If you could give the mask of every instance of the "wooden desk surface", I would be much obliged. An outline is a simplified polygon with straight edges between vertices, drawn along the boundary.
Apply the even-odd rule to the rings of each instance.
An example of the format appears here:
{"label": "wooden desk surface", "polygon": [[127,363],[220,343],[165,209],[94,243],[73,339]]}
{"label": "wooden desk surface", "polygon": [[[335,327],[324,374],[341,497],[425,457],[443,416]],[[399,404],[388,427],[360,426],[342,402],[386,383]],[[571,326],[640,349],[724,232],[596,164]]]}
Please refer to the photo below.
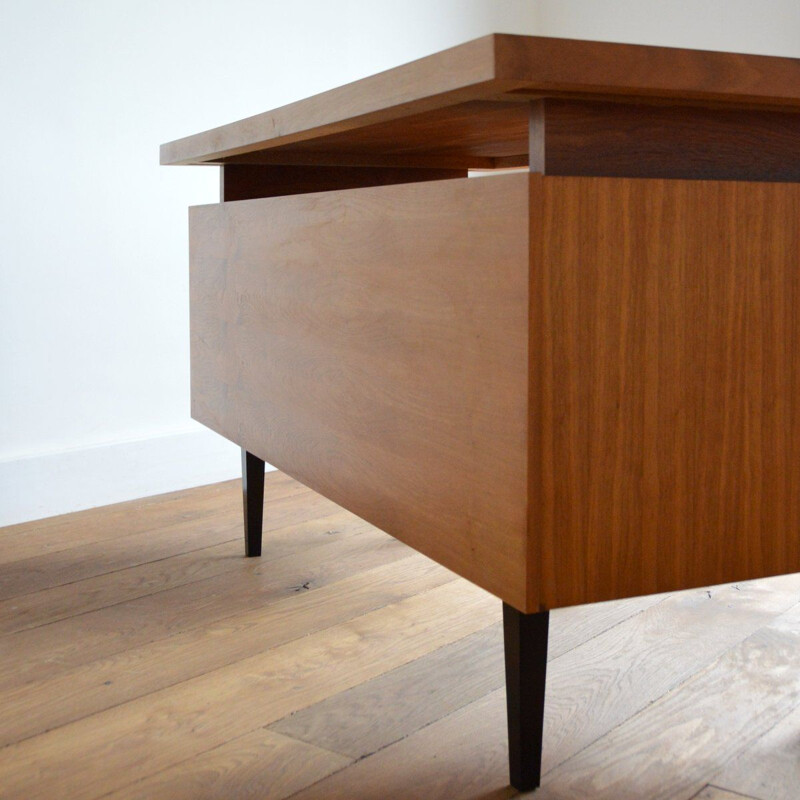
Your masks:
{"label": "wooden desk surface", "polygon": [[540,97],[664,104],[699,105],[751,110],[800,111],[800,59],[540,37],[493,34],[277,109],[162,145],[161,164],[253,163],[488,168],[527,163],[529,147],[529,101]]}

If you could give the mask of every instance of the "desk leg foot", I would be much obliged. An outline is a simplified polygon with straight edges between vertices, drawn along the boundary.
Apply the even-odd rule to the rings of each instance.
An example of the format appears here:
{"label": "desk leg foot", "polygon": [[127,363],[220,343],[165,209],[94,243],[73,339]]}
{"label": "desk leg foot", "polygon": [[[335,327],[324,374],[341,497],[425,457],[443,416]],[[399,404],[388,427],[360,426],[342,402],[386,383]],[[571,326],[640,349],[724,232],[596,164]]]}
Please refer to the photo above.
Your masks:
{"label": "desk leg foot", "polygon": [[525,614],[504,603],[503,610],[510,780],[511,786],[520,791],[530,791],[540,786],[543,723],[549,618],[549,612],[545,611],[531,614]]}
{"label": "desk leg foot", "polygon": [[244,514],[245,555],[249,557],[261,556],[262,529],[263,521],[264,487],[265,462],[242,448],[242,483]]}

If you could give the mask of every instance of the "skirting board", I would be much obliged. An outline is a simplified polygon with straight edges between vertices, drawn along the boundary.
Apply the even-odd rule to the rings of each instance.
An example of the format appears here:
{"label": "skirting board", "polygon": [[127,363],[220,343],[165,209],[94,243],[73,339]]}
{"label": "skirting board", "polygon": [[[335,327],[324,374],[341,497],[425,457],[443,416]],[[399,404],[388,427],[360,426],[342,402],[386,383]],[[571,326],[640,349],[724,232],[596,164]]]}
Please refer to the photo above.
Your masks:
{"label": "skirting board", "polygon": [[197,430],[187,431],[135,440],[118,442],[27,457],[0,461],[0,527],[84,509],[241,477],[240,449],[217,434],[198,426]]}

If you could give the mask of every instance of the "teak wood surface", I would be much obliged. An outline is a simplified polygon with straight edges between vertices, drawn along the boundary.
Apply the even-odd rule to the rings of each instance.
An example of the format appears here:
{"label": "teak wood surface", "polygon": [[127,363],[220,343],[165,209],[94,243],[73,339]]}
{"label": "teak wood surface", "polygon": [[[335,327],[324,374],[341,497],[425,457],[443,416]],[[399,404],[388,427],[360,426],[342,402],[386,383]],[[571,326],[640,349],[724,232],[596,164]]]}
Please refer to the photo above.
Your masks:
{"label": "teak wood surface", "polygon": [[198,420],[350,510],[517,606],[526,606],[528,282],[528,188],[525,176],[511,175],[489,180],[461,179],[264,199],[200,207],[191,209],[191,306],[192,414]]}
{"label": "teak wood surface", "polygon": [[263,199],[195,208],[191,215],[193,417],[525,612],[800,570],[800,468],[794,456],[800,446],[800,370],[793,346],[800,331],[800,187],[793,184],[549,177],[528,173]]}
{"label": "teak wood surface", "polygon": [[[531,388],[530,559],[542,563],[538,596],[543,606],[552,607],[718,583],[800,570],[800,363],[800,186],[796,184],[552,177],[531,179]],[[537,577],[529,571],[531,597]]]}

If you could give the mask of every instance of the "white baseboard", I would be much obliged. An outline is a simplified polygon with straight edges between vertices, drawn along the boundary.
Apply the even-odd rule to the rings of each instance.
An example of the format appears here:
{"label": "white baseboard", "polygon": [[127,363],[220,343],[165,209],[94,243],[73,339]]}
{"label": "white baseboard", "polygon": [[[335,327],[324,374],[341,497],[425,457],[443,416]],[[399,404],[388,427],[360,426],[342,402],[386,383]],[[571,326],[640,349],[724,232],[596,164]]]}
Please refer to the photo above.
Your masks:
{"label": "white baseboard", "polygon": [[237,446],[207,429],[194,430],[130,441],[108,443],[84,448],[0,461],[0,527],[83,509],[241,477],[240,451]]}

